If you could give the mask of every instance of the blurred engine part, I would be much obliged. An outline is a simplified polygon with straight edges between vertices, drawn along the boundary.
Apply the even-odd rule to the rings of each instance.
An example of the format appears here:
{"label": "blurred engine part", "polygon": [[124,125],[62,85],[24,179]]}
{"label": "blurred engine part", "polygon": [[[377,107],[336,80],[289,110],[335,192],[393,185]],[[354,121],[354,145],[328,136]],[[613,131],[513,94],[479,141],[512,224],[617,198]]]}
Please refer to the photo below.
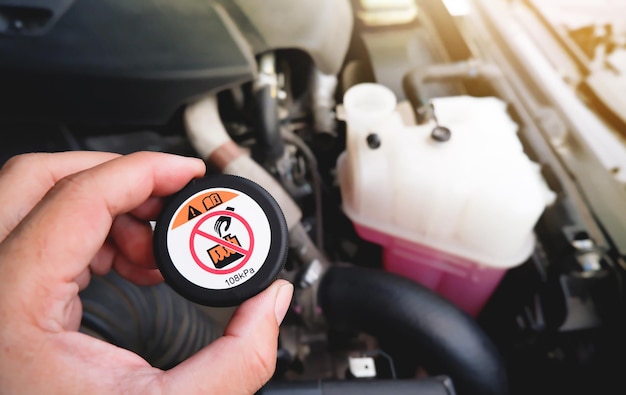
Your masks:
{"label": "blurred engine part", "polygon": [[325,275],[320,286],[320,305],[331,327],[348,328],[367,331],[376,337],[380,342],[394,351],[396,359],[411,358],[411,362],[406,361],[399,377],[411,377],[418,365],[424,366],[430,375],[444,374],[449,376],[459,394],[507,394],[507,378],[505,370],[497,350],[476,322],[447,301],[416,283],[398,276],[369,269],[346,267],[331,267]]}
{"label": "blurred engine part", "polygon": [[[0,84],[3,94],[0,100],[0,116],[29,121],[33,120],[70,122],[86,124],[164,124],[186,103],[200,95],[252,80],[257,73],[255,56],[270,49],[297,48],[309,53],[323,72],[334,74],[338,72],[350,39],[352,21],[350,2],[343,0],[308,1],[270,0],[261,2],[248,0],[228,1],[181,0],[173,3],[156,0],[139,0],[129,3],[123,0],[96,1],[90,0],[21,1],[0,0]],[[284,23],[276,23],[278,14]]]}
{"label": "blurred engine part", "polygon": [[392,393],[395,395],[454,395],[455,391],[450,381],[444,377],[439,378],[431,378],[417,381],[413,380],[378,380],[369,382],[349,381],[326,381],[326,380],[311,382],[295,382],[273,383],[262,389],[257,395],[375,395]]}
{"label": "blurred engine part", "polygon": [[[0,119],[5,138],[0,159],[28,151],[99,150],[127,153],[143,150],[172,152],[205,158],[212,171],[239,174],[259,182],[279,200],[289,223],[290,252],[283,276],[297,286],[293,304],[281,327],[275,376],[262,393],[362,393],[475,394],[624,393],[619,361],[626,353],[624,290],[625,191],[623,181],[624,145],[620,138],[619,99],[608,109],[601,104],[620,90],[606,78],[592,89],[593,72],[616,78],[620,69],[621,33],[617,23],[569,26],[554,22],[560,2],[471,0],[460,14],[447,12],[452,0],[298,1],[277,0],[139,1],[0,0]],[[161,292],[160,288],[133,289],[108,278],[96,278],[85,292],[84,332],[138,352],[156,366],[172,366],[212,339],[209,321],[224,325],[232,311],[199,309],[183,300],[168,320],[183,322],[176,334],[165,324],[157,334],[150,328],[162,318],[147,315],[170,305],[169,297],[135,297],[135,292]],[[386,110],[394,113],[382,129],[368,121],[355,141],[355,123],[346,117],[346,92],[368,82],[387,87],[397,101]],[[428,290],[424,276],[452,279],[458,274],[462,283]],[[442,296],[470,290],[468,314]],[[473,199],[479,203],[473,220],[459,218],[462,206]],[[502,262],[487,282],[476,263]],[[477,243],[464,251],[451,241],[453,232]],[[362,182],[366,174],[375,174],[377,185],[347,188]],[[160,340],[161,349],[141,343],[145,333]],[[592,7],[575,0],[567,10]],[[420,235],[398,243],[410,229]],[[362,116],[383,111],[382,102]],[[610,9],[609,0],[591,4]],[[366,99],[374,102],[388,94],[381,93]],[[493,259],[477,259],[479,250]],[[129,308],[128,299],[142,306]]]}
{"label": "blurred engine part", "polygon": [[[467,39],[481,55],[482,59],[497,64],[504,77],[496,83],[499,94],[515,105],[516,112],[528,120],[523,123],[528,127],[527,140],[542,139],[541,143],[534,143],[533,149],[552,152],[541,156],[556,155],[560,164],[552,167],[564,166],[570,174],[575,174],[575,181],[580,192],[571,191],[572,196],[582,194],[587,206],[593,211],[621,253],[626,252],[626,211],[620,208],[626,204],[626,191],[624,187],[626,163],[626,147],[616,130],[593,107],[581,99],[576,86],[570,86],[559,73],[560,64],[553,65],[544,52],[567,54],[549,30],[541,24],[528,8],[520,3],[506,8],[500,1],[479,0],[474,2],[474,11],[467,16],[463,31]],[[603,238],[599,231],[592,230],[594,239],[600,242]],[[563,180],[570,177],[559,177]]]}

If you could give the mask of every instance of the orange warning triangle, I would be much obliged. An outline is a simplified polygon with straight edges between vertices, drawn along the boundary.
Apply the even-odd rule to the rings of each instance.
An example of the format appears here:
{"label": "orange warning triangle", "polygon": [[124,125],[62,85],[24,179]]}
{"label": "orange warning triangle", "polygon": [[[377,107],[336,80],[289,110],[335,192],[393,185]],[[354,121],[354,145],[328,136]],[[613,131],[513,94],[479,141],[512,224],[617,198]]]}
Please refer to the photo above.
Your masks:
{"label": "orange warning triangle", "polygon": [[188,213],[188,220],[190,220],[202,214],[202,212],[190,205],[189,204]]}
{"label": "orange warning triangle", "polygon": [[238,196],[238,194],[233,192],[222,190],[212,190],[205,193],[201,193],[195,196],[194,198],[187,202],[188,206],[186,211],[184,206],[181,206],[171,226],[172,230],[198,217],[203,214],[220,206],[224,203]]}

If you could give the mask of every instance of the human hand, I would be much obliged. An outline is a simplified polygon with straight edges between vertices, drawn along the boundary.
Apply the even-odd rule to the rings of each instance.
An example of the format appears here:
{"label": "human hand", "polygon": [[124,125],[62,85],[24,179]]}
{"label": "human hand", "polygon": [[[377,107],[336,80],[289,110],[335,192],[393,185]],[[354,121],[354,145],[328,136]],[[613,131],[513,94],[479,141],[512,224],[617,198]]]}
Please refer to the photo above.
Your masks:
{"label": "human hand", "polygon": [[12,158],[0,171],[0,325],[0,386],[2,394],[114,394],[155,393],[170,394],[252,394],[272,376],[275,367],[278,327],[288,308],[294,288],[288,282],[280,280],[238,308],[221,338],[169,371],[154,368],[136,354],[78,332],[82,311],[78,293],[87,286],[91,274],[102,275],[113,269],[126,278],[140,285],[155,284],[162,280],[152,254],[152,233],[148,221],[154,219],[162,207],[160,197],[176,192],[193,178],[204,175],[205,167],[200,160],[159,153],[137,153],[124,156],[107,153],[85,152],[68,152],[49,154],[30,154]]}

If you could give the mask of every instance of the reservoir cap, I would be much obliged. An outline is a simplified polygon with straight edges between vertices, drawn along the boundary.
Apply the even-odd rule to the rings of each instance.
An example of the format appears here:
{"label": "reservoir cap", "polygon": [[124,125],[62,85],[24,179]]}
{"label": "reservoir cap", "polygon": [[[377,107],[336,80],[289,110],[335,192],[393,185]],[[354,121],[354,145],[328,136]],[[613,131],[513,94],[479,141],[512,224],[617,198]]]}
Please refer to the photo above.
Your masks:
{"label": "reservoir cap", "polygon": [[287,254],[288,240],[287,224],[278,203],[265,189],[252,181],[238,176],[219,174],[193,180],[183,189],[171,197],[158,219],[154,231],[154,251],[157,264],[166,282],[177,292],[187,299],[200,304],[217,307],[236,306],[267,288],[277,277],[284,266]]}

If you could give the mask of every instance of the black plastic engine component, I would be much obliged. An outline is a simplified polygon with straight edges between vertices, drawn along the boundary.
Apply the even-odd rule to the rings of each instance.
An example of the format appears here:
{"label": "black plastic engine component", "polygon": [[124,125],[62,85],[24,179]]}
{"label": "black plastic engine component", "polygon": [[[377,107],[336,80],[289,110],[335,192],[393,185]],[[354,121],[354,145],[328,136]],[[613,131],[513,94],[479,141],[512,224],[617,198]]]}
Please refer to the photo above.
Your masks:
{"label": "black plastic engine component", "polygon": [[0,30],[0,83],[3,93],[0,100],[0,117],[14,119],[77,122],[161,124],[167,121],[179,107],[192,98],[221,87],[252,79],[255,70],[254,57],[241,34],[225,11],[212,2],[193,0],[170,2],[154,0],[109,0],[105,1],[83,0],[74,2],[29,0],[25,1],[0,0],[0,17],[9,27]]}
{"label": "black plastic engine component", "polygon": [[455,393],[451,381],[446,377],[437,377],[418,380],[376,380],[354,381],[327,381],[323,380],[311,382],[307,381],[299,382],[284,382],[270,383],[258,392],[257,395],[381,395],[385,394],[404,395],[454,395]]}
{"label": "black plastic engine component", "polygon": [[[167,123],[184,105],[200,96],[253,80],[256,73],[255,55],[263,51],[285,48],[297,48],[309,54],[318,64],[333,73],[338,72],[351,36],[350,2],[331,0],[293,3],[289,0],[222,2],[211,0],[135,0],[131,2],[123,0],[0,0],[0,119],[107,125],[131,124],[140,125],[161,125]],[[306,4],[315,14],[301,11]]]}
{"label": "black plastic engine component", "polygon": [[401,347],[403,355],[420,357],[419,363],[431,374],[445,374],[451,378],[457,392],[462,395],[468,394],[501,395],[508,393],[507,375],[502,361],[495,346],[474,320],[449,302],[428,289],[408,279],[386,272],[358,267],[334,267],[327,269],[319,288],[320,304],[330,326],[342,330],[363,331],[377,337],[382,343],[391,342]]}

